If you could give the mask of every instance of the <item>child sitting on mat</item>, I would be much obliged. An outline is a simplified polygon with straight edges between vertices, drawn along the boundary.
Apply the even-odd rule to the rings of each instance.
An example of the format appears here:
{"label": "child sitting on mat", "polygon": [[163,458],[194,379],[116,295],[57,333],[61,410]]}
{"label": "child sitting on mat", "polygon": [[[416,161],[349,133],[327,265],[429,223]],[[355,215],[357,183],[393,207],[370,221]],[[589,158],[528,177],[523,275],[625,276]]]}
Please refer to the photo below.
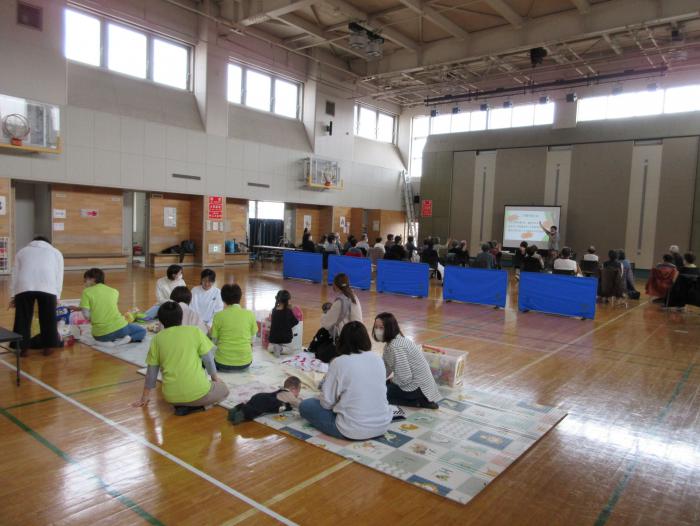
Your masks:
{"label": "child sitting on mat", "polygon": [[[174,406],[176,416],[183,416],[192,412],[201,411],[225,399],[229,393],[227,386],[219,380],[213,360],[214,344],[196,327],[182,325],[183,312],[180,306],[173,301],[168,301],[159,308],[158,319],[165,328],[152,339],[146,360],[147,371],[142,398],[131,405],[135,407],[143,407],[149,403],[152,390],[156,387],[158,373],[162,371],[162,391],[164,399]],[[211,377],[211,382],[203,369],[202,364]]]}
{"label": "child sitting on mat", "polygon": [[273,354],[278,357],[283,354],[292,354],[293,350],[290,345],[293,339],[293,329],[299,322],[289,305],[291,298],[290,293],[286,290],[280,290],[276,296],[276,303],[271,315],[269,340]]}
{"label": "child sitting on mat", "polygon": [[253,395],[248,402],[239,404],[229,411],[228,418],[233,424],[238,424],[248,420],[252,420],[264,414],[277,413],[290,410],[298,407],[301,402],[299,396],[301,388],[301,382],[299,378],[295,376],[291,376],[286,379],[282,389],[268,393],[260,393]]}
{"label": "child sitting on mat", "polygon": [[84,273],[85,288],[82,294],[79,307],[86,319],[90,320],[92,328],[92,337],[99,342],[111,342],[117,345],[133,342],[140,342],[145,338],[147,330],[140,325],[128,323],[118,308],[119,291],[105,285],[105,274],[101,269],[93,268]]}
{"label": "child sitting on mat", "polygon": [[216,279],[216,275],[214,271],[210,269],[204,269],[201,273],[200,285],[192,288],[192,295],[191,308],[196,311],[202,320],[209,326],[211,326],[214,315],[218,312],[222,311],[224,307],[221,296],[221,290],[215,285]]}
{"label": "child sitting on mat", "polygon": [[208,334],[208,328],[195,311],[190,306],[192,295],[189,289],[185,286],[179,286],[174,288],[170,295],[170,300],[179,304],[183,312],[183,316],[182,325],[189,326],[197,326],[204,334]]}
{"label": "child sitting on mat", "polygon": [[236,284],[225,284],[221,290],[221,298],[226,305],[225,309],[215,314],[212,325],[211,335],[217,346],[215,357],[215,363],[218,370],[224,372],[243,370],[248,368],[252,362],[252,341],[258,330],[256,319],[253,312],[242,308],[240,304],[242,293],[240,286]]}

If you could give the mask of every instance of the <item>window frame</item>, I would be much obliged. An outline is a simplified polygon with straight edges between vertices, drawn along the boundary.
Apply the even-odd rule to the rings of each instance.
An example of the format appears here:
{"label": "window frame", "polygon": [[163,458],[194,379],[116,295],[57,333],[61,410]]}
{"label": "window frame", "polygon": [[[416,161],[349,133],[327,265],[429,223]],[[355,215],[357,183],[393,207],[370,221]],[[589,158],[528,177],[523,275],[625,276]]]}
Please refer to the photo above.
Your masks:
{"label": "window frame", "polygon": [[[356,102],[354,106],[354,112],[353,135],[367,140],[371,140],[385,144],[397,144],[398,134],[398,119],[396,115],[369,105]],[[371,111],[375,113],[374,132],[374,137],[367,137],[358,133],[360,125],[361,108]],[[379,118],[381,115],[392,119],[392,138],[391,142],[385,141],[378,139]]]}
{"label": "window frame", "polygon": [[[100,65],[93,65],[68,58],[65,54],[65,43],[64,47],[64,58],[68,61],[88,67],[103,69],[113,74],[120,75],[133,79],[151,82],[156,85],[178,90],[192,92],[193,90],[194,52],[191,44],[170,36],[135,25],[129,24],[101,13],[70,4],[64,6],[64,11],[71,11],[97,19],[100,25]],[[146,76],[142,78],[110,69],[108,65],[109,41],[109,25],[113,25],[124,29],[142,34],[146,37]],[[154,39],[183,48],[187,53],[186,87],[182,88],[154,80]],[[63,28],[65,32],[65,15]]]}
{"label": "window frame", "polygon": [[[226,99],[228,104],[244,107],[249,110],[272,114],[274,116],[280,118],[296,120],[301,120],[303,116],[303,94],[304,84],[296,79],[282,75],[276,74],[270,71],[264,69],[251,66],[241,62],[230,60],[227,64],[227,80]],[[248,71],[267,76],[270,78],[270,94],[268,108],[265,110],[247,105],[247,75]],[[274,111],[276,98],[277,80],[292,84],[297,87],[297,94],[296,117],[291,117]],[[234,66],[240,68],[241,72],[241,81],[240,102],[231,101],[228,96],[229,92],[229,87],[228,66]]]}

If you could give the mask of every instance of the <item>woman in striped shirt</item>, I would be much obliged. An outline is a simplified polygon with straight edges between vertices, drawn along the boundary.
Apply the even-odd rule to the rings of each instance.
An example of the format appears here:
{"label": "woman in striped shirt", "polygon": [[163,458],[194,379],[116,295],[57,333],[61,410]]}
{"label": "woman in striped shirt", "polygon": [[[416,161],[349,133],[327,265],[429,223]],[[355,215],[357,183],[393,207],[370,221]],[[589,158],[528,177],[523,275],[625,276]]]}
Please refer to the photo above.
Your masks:
{"label": "woman in striped shirt", "polygon": [[376,341],[385,343],[383,357],[387,375],[387,397],[390,404],[434,409],[438,409],[437,401],[442,398],[438,390],[427,361],[424,356],[420,346],[404,336],[394,315],[390,313],[381,313],[376,318],[374,324],[373,335]]}

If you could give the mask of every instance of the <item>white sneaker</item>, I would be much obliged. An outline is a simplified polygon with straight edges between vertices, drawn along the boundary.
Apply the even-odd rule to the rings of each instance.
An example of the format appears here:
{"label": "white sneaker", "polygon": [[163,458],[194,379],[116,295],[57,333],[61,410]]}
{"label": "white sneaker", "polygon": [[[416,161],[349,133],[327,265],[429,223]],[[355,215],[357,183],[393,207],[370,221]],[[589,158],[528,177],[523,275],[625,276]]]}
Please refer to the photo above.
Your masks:
{"label": "white sneaker", "polygon": [[131,337],[127,335],[112,342],[114,346],[118,346],[127,344],[131,342]]}

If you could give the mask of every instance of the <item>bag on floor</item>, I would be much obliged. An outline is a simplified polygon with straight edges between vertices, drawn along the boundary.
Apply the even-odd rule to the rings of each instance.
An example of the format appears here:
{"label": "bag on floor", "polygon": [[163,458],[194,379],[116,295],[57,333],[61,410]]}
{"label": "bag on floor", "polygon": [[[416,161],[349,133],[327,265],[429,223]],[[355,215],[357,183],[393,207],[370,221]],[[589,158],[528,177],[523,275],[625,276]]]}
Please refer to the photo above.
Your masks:
{"label": "bag on floor", "polygon": [[308,350],[316,356],[316,358],[325,363],[330,363],[331,360],[337,356],[334,342],[329,331],[322,327],[319,329],[309,345]]}

